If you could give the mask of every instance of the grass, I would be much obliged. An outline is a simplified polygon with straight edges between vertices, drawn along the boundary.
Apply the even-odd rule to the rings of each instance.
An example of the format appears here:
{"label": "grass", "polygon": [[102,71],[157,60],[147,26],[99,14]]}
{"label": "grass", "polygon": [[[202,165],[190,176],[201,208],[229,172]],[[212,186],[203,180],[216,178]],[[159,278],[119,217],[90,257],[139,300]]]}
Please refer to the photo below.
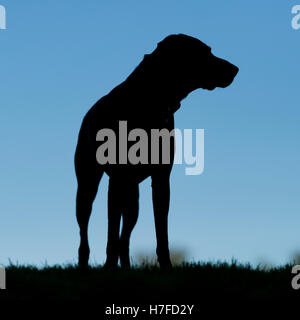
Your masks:
{"label": "grass", "polygon": [[226,306],[242,303],[250,304],[288,301],[292,302],[299,298],[299,292],[292,289],[291,284],[292,277],[291,270],[291,265],[264,270],[241,264],[234,261],[230,264],[226,263],[202,263],[184,264],[175,267],[171,270],[161,270],[157,267],[145,265],[127,270],[120,269],[108,271],[99,266],[90,267],[86,270],[80,270],[74,265],[42,267],[10,265],[6,268],[7,280],[7,291],[1,291],[0,300],[9,301],[70,301],[76,301],[83,300],[104,305],[121,304],[125,305],[140,304],[195,304],[206,306],[210,303],[226,302]]}

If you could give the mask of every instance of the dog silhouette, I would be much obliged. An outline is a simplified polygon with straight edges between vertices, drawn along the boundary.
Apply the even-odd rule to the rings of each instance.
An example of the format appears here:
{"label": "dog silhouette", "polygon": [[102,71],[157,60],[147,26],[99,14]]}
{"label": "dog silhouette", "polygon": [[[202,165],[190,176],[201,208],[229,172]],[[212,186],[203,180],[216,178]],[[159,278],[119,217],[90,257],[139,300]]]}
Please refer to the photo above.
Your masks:
{"label": "dog silhouette", "polygon": [[[199,88],[212,90],[218,87],[225,88],[231,84],[240,69],[227,61],[214,56],[211,52],[211,48],[196,38],[182,34],[168,36],[158,44],[155,50],[150,54],[146,54],[141,62],[127,79],[98,101],[88,112],[83,120],[79,134],[75,157],[75,167],[78,184],[76,200],[76,215],[80,230],[79,263],[80,268],[88,266],[89,255],[88,232],[88,224],[94,199],[97,193],[99,183],[104,172],[109,176],[108,201],[108,235],[105,267],[116,267],[120,258],[121,267],[130,267],[129,248],[130,236],[138,218],[139,202],[139,183],[148,177],[152,178],[152,193],[155,223],[157,246],[156,250],[158,261],[161,267],[171,267],[168,242],[168,216],[170,196],[170,188],[169,179],[173,163],[175,146],[174,137],[170,138],[170,163],[164,163],[160,155],[158,163],[152,164],[134,164],[121,162],[99,164],[96,159],[96,152],[102,142],[96,141],[97,132],[106,127],[116,133],[117,144],[122,140],[118,137],[120,121],[126,121],[129,130],[136,128],[141,128],[148,132],[152,129],[166,129],[170,131],[174,128],[174,113],[180,106],[180,102],[191,92]],[[116,158],[119,159],[119,149],[116,147]],[[122,217],[122,230],[120,235],[120,225]],[[149,149],[149,160],[151,157],[151,150]]]}

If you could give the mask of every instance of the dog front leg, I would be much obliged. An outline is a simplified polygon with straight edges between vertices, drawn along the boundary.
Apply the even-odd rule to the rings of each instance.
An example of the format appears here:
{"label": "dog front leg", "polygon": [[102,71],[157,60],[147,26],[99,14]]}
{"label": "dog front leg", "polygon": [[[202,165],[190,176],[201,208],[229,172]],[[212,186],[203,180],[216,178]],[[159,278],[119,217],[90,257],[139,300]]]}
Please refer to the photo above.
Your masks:
{"label": "dog front leg", "polygon": [[169,176],[165,177],[152,177],[152,193],[154,213],[157,244],[156,254],[157,252],[158,261],[161,267],[165,268],[172,267],[171,263],[169,251],[168,240],[168,216],[170,197],[170,191]]}

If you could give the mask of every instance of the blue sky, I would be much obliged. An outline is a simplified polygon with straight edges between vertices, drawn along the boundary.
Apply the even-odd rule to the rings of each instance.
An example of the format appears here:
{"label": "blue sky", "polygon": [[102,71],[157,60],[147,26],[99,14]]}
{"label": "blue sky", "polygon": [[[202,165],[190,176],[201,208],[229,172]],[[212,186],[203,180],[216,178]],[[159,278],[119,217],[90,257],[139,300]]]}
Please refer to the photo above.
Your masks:
{"label": "blue sky", "polygon": [[[197,37],[211,46],[215,54],[239,66],[240,72],[231,87],[210,92],[199,90],[190,95],[176,114],[176,128],[205,129],[205,170],[201,176],[185,176],[183,166],[175,166],[171,180],[172,187],[169,231],[171,248],[186,249],[190,261],[229,260],[233,257],[243,262],[267,262],[277,264],[288,262],[294,252],[300,249],[300,189],[299,112],[300,32],[291,28],[293,1],[208,1],[98,1],[94,0],[32,1],[14,1],[0,0],[7,10],[7,30],[0,30],[0,153],[0,264],[7,264],[9,257],[13,262],[42,264],[46,261],[50,264],[76,261],[79,239],[75,213],[76,182],[73,166],[73,155],[82,118],[92,104],[126,78],[146,53],[150,53],[159,41],[170,33],[184,33]],[[151,197],[150,179],[141,184],[140,217],[131,239],[132,255],[143,251],[152,252],[156,249]],[[106,207],[107,177],[101,183],[90,223],[91,262],[103,263],[105,256],[107,218]]]}

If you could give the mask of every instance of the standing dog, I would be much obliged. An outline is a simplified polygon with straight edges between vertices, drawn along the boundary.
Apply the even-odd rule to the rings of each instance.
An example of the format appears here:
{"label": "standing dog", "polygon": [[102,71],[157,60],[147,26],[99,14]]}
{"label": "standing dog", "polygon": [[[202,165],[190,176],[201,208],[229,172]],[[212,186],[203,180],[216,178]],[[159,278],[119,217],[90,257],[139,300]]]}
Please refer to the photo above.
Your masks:
{"label": "standing dog", "polygon": [[[108,234],[106,267],[117,267],[119,257],[122,267],[130,266],[129,251],[129,242],[131,233],[136,223],[138,216],[139,183],[151,175],[157,246],[157,253],[158,261],[161,267],[171,267],[168,244],[168,217],[170,193],[169,179],[174,157],[174,137],[171,138],[169,151],[170,159],[169,163],[164,163],[160,157],[157,164],[130,164],[123,162],[100,164],[96,161],[96,153],[100,143],[96,141],[97,132],[101,129],[108,128],[114,131],[118,137],[119,121],[127,121],[128,130],[135,128],[141,128],[148,132],[152,129],[161,129],[165,128],[171,131],[174,127],[174,113],[180,106],[180,102],[192,91],[199,88],[210,90],[220,87],[225,88],[231,84],[239,69],[230,63],[213,55],[210,48],[198,39],[182,34],[167,36],[151,54],[146,55],[142,61],[127,79],[98,101],[88,112],[84,118],[79,134],[75,158],[75,166],[78,184],[76,203],[76,215],[80,229],[79,266],[84,267],[88,265],[89,254],[88,235],[88,223],[100,180],[104,172],[109,175],[108,206]],[[119,233],[121,216],[123,220],[123,225],[121,235]],[[151,159],[151,150],[149,150],[149,159]],[[119,150],[115,158],[119,159]],[[117,142],[122,139],[117,138]]]}

